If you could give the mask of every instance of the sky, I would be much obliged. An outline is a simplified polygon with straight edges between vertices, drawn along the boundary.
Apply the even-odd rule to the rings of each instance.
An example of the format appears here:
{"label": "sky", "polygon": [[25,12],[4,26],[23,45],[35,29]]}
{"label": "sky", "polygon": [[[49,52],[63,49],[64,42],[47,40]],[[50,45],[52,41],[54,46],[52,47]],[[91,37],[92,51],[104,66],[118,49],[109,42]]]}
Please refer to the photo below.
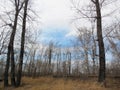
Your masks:
{"label": "sky", "polygon": [[[38,14],[40,18],[40,22],[42,22],[38,25],[41,26],[37,29],[43,30],[40,32],[42,32],[40,36],[41,42],[44,43],[48,42],[52,40],[52,41],[56,41],[60,43],[61,44],[65,45],[70,44],[70,40],[74,37],[76,36],[75,25],[73,23],[73,19],[75,19],[75,11],[72,7],[72,3],[71,2],[72,0],[33,0],[31,3],[33,10]],[[113,3],[112,6],[104,7],[107,8],[103,11],[103,15],[112,10],[115,6],[119,7],[120,3],[119,2],[117,3],[113,6]],[[89,26],[88,20],[82,20],[79,24],[78,22],[78,26]],[[74,1],[77,3],[79,2],[81,6],[87,4],[89,0],[73,0]],[[106,20],[108,21],[105,25],[109,22],[111,22],[111,15],[110,17],[104,18],[103,17],[103,22],[106,22]],[[6,5],[10,6],[12,5],[8,5],[7,0],[0,0],[0,2],[2,2],[6,3]],[[2,10],[1,8],[0,12]],[[109,1],[109,0],[105,0],[108,1]],[[113,0],[110,0],[111,1]]]}
{"label": "sky", "polygon": [[[65,46],[67,47],[72,45],[72,44],[71,40],[75,40],[73,39],[76,38],[76,34],[77,34],[75,30],[74,23],[73,25],[72,21],[75,17],[75,12],[72,7],[72,3],[70,1],[72,0],[36,0],[36,2],[34,3],[36,7],[33,7],[38,11],[41,18],[42,26],[42,32],[40,36],[41,40],[41,43],[49,43],[49,41],[53,41],[58,42],[61,46]],[[102,11],[102,16],[106,15],[108,17],[103,17],[103,20],[102,18],[104,25],[103,27],[108,25],[115,21],[114,20],[113,18],[116,17],[115,20],[118,16],[119,12],[113,14],[111,11],[114,11],[116,7],[119,7],[120,5],[119,1],[118,3],[116,3],[108,4],[107,6],[103,6]],[[76,24],[79,26],[89,26],[88,20],[82,20],[82,23]],[[81,6],[90,2],[86,2],[89,0],[81,0],[79,1],[81,5]],[[111,59],[111,55],[110,54],[106,54],[108,60]],[[107,14],[111,13],[111,15],[108,15]],[[105,1],[110,1],[108,0],[107,0]],[[78,1],[76,0],[75,0],[74,1]],[[79,2],[75,2],[77,3]]]}
{"label": "sky", "polygon": [[[42,30],[40,35],[40,39],[41,43],[46,44],[44,43],[48,44],[50,42],[48,41],[53,41],[57,42],[62,46],[71,46],[72,44],[71,40],[72,40],[77,37],[75,37],[77,33],[76,34],[74,23],[73,25],[73,20],[75,17],[75,12],[72,6],[71,0],[33,0],[32,6],[33,10],[35,10],[38,15],[39,15],[41,24],[39,29]],[[102,7],[105,8],[102,13],[102,15],[104,15],[108,13],[112,10],[117,7],[120,7],[120,3],[119,0],[113,0],[118,2],[107,5],[109,6]],[[114,19],[113,19],[116,15],[116,18],[119,17],[120,11],[116,13],[115,14],[111,16],[112,15],[103,18],[103,22],[105,26],[107,26],[109,22],[110,23],[114,22]],[[84,21],[86,22],[83,21],[79,23],[78,22],[78,26],[83,26],[83,25],[87,27],[88,25],[88,20]],[[87,3],[88,3],[89,0],[73,0],[76,1],[80,1],[81,6]],[[10,7],[10,8],[7,9],[12,9],[11,5],[8,5],[7,0],[0,0],[0,2],[2,2],[6,3],[6,5]],[[114,1],[112,0],[105,0],[108,1]],[[0,11],[3,10],[2,8]]]}
{"label": "sky", "polygon": [[65,45],[70,44],[70,40],[74,37],[72,37],[75,33],[74,29],[73,31],[72,28],[72,22],[71,24],[73,17],[74,13],[71,9],[71,4],[70,0],[38,0],[33,4],[35,4],[37,12],[39,12],[40,19],[42,23],[41,27],[42,29],[41,37],[41,41],[44,43],[48,42],[52,40],[52,41],[56,41],[60,43],[62,45],[67,46]]}
{"label": "sky", "polygon": [[[73,39],[73,35],[74,37],[76,33],[75,32],[72,28],[73,28],[72,21],[74,14],[73,10],[71,8],[72,4],[71,4],[70,0],[31,0],[30,4],[32,8],[32,10],[36,10],[35,11],[40,18],[40,23],[36,25],[38,25],[39,26],[35,29],[40,29],[41,31],[40,38],[39,36],[41,43],[49,43],[47,42],[52,41],[59,42],[61,45],[66,46],[71,44],[70,40]],[[6,6],[9,8],[7,8],[8,10],[7,11],[14,9],[11,4],[8,3],[7,0],[0,0],[1,4],[3,8],[0,9],[1,12],[0,13],[4,11],[4,7]]]}
{"label": "sky", "polygon": [[[35,10],[39,13],[40,19],[42,23],[41,27],[42,31],[41,35],[40,39],[41,37],[41,42],[44,43],[51,41],[51,40],[54,41],[61,42],[59,43],[65,45],[70,44],[70,40],[73,39],[74,36],[76,36],[76,32],[74,27],[74,23],[73,25],[72,21],[75,17],[75,12],[72,8],[72,5],[71,0],[35,0],[34,5],[33,5]],[[103,11],[102,14],[103,15],[110,13],[111,10],[114,10],[113,7],[115,8],[115,6],[119,7],[120,4],[115,3],[114,5],[112,2],[112,7],[110,3],[110,5],[103,7],[106,8],[101,11]],[[104,24],[105,26],[112,22],[111,19],[112,16],[106,16],[108,17],[103,18],[103,22],[107,22],[106,21],[108,22]],[[88,26],[88,20],[82,20],[82,23],[79,24],[82,26]],[[87,3],[86,1],[90,1],[88,0],[79,0],[81,1],[77,0],[79,1],[81,6]],[[76,0],[75,0],[74,1],[78,1]],[[75,2],[77,3],[79,2]]]}

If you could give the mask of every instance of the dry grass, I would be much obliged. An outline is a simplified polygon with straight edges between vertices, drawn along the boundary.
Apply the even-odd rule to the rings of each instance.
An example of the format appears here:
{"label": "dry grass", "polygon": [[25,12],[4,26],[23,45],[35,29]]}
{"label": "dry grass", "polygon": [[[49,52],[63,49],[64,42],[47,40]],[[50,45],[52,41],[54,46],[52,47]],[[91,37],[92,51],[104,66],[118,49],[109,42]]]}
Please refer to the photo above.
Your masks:
{"label": "dry grass", "polygon": [[[34,78],[29,78],[23,77],[22,82],[25,82],[23,83],[22,83],[21,87],[18,88],[14,88],[10,87],[3,90],[120,90],[120,87],[118,87],[115,85],[113,84],[115,83],[120,84],[119,82],[116,82],[116,80],[108,80],[107,82],[107,86],[106,88],[101,85],[98,83],[92,80],[85,80],[71,79],[57,78],[47,77],[43,77],[32,79]],[[0,90],[2,90],[2,88],[0,88]]]}
{"label": "dry grass", "polygon": [[4,90],[3,83],[4,82],[0,82],[0,90]]}

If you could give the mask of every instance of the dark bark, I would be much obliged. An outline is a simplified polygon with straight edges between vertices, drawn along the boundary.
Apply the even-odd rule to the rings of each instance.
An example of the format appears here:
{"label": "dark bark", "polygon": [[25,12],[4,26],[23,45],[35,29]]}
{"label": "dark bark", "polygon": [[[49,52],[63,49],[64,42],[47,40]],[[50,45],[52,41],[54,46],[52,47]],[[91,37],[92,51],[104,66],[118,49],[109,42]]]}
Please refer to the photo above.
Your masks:
{"label": "dark bark", "polygon": [[8,46],[7,57],[5,69],[4,76],[4,85],[5,87],[8,86],[8,79],[9,67],[10,59],[11,61],[11,84],[12,86],[16,86],[15,77],[15,69],[14,54],[14,41],[16,32],[18,19],[19,13],[23,6],[24,2],[24,0],[20,5],[20,0],[16,1],[17,0],[14,1],[15,7],[15,16],[13,26],[11,24],[10,27],[12,28],[12,32],[10,36],[10,40]]}
{"label": "dark bark", "polygon": [[104,44],[102,34],[102,20],[100,6],[99,0],[95,0],[95,2],[94,2],[96,7],[97,21],[97,35],[98,39],[99,51],[99,74],[98,81],[100,82],[104,82],[105,80],[105,55]]}
{"label": "dark bark", "polygon": [[26,25],[26,21],[27,13],[28,1],[30,0],[26,0],[25,2],[24,11],[23,19],[22,28],[21,41],[21,47],[19,59],[19,64],[17,76],[17,84],[16,82],[17,86],[20,86],[21,82],[22,72],[22,68],[24,55],[24,49],[25,39]]}
{"label": "dark bark", "polygon": [[56,54],[57,60],[57,75],[59,75],[59,54]]}
{"label": "dark bark", "polygon": [[10,41],[11,51],[10,50],[11,54],[11,60],[10,58],[11,62],[11,84],[12,86],[16,86],[15,77],[15,67],[14,54],[14,40],[16,32],[17,25],[18,17],[19,12],[17,11],[16,11],[14,24],[13,29],[13,30]]}
{"label": "dark bark", "polygon": [[93,42],[94,44],[92,48],[92,54],[93,66],[93,70],[92,74],[95,75],[96,73],[96,60],[95,62],[96,58],[96,43],[94,37],[93,38]]}
{"label": "dark bark", "polygon": [[49,53],[48,57],[49,61],[48,63],[49,69],[48,73],[51,74],[52,70],[51,69],[51,63],[52,55],[53,43],[51,41],[49,44],[49,48],[48,55]]}
{"label": "dark bark", "polygon": [[11,52],[11,84],[12,86],[16,86],[15,77],[15,67],[14,54],[14,49],[12,47]]}
{"label": "dark bark", "polygon": [[49,64],[51,67],[51,61],[52,53],[52,49],[50,47],[49,53],[49,57],[48,55],[49,60]]}
{"label": "dark bark", "polygon": [[5,70],[4,75],[4,85],[5,87],[8,86],[8,77],[9,69],[10,57],[10,53],[11,49],[10,51],[10,46],[8,46],[8,50],[7,57]]}
{"label": "dark bark", "polygon": [[11,61],[11,85],[14,86],[15,86],[15,69],[14,56],[14,40],[17,26],[18,16],[19,12],[17,9],[16,11],[14,23],[13,29],[11,34],[9,44],[8,45],[8,49],[7,58],[5,70],[4,77],[4,86],[8,86],[8,77],[9,67],[10,59]]}
{"label": "dark bark", "polygon": [[69,75],[71,75],[71,53],[69,53]]}

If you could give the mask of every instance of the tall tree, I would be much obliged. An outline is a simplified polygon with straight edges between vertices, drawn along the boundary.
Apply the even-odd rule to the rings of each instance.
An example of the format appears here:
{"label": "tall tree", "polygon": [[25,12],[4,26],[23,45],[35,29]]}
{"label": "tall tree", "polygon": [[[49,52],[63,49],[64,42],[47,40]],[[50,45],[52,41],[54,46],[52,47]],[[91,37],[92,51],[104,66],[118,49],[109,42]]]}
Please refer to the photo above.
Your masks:
{"label": "tall tree", "polygon": [[91,46],[93,42],[92,39],[92,32],[86,28],[79,28],[78,31],[78,42],[80,43],[79,48],[80,46],[80,50],[83,54],[82,58],[83,56],[84,58],[84,63],[85,65],[84,64],[85,68],[85,73],[88,75],[90,73],[89,64],[89,54],[91,50]]}
{"label": "tall tree", "polygon": [[69,66],[68,75],[71,75],[71,52],[68,52],[68,64]]}
{"label": "tall tree", "polygon": [[11,33],[9,42],[8,47],[7,57],[5,70],[4,75],[4,86],[8,86],[8,74],[10,61],[11,59],[11,82],[12,86],[15,86],[15,69],[14,54],[14,41],[17,28],[17,24],[20,11],[22,9],[24,2],[21,3],[20,0],[15,0],[10,2],[14,3],[15,9],[15,16],[12,28],[12,33]]}
{"label": "tall tree", "polygon": [[26,20],[27,16],[28,4],[29,0],[25,0],[24,11],[23,20],[22,24],[22,28],[21,41],[21,46],[19,59],[19,63],[17,77],[17,84],[16,82],[17,86],[20,86],[22,73],[22,67],[24,55],[24,48],[25,40],[26,26]]}
{"label": "tall tree", "polygon": [[53,49],[53,44],[52,40],[49,44],[48,52],[48,56],[49,62],[48,61],[49,69],[49,74],[51,74],[51,62]]}
{"label": "tall tree", "polygon": [[99,82],[103,82],[105,79],[105,55],[104,44],[103,40],[102,25],[102,17],[101,12],[102,6],[105,2],[107,0],[89,0],[88,5],[87,4],[86,8],[82,8],[81,10],[78,6],[80,4],[74,5],[74,8],[78,11],[76,12],[82,16],[78,17],[78,19],[84,18],[88,18],[90,22],[91,21],[96,21],[95,24],[96,22],[97,37],[98,44],[99,50],[99,75],[98,80]]}
{"label": "tall tree", "polygon": [[99,76],[98,80],[99,82],[103,82],[105,79],[105,52],[103,39],[102,32],[102,22],[101,9],[99,0],[90,0],[95,4],[96,8],[96,15],[97,23],[96,21],[97,27],[97,36],[98,40],[99,52]]}

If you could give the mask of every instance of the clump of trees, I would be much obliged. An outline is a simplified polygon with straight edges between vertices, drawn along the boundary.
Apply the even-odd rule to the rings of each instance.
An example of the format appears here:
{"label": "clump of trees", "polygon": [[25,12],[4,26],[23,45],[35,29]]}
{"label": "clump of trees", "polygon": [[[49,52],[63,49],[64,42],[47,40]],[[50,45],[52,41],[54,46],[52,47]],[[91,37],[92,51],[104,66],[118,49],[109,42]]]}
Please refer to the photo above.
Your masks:
{"label": "clump of trees", "polygon": [[[78,14],[77,19],[82,19],[83,21],[83,17],[85,19],[87,18],[91,25],[91,28],[90,26],[92,33],[93,33],[93,46],[94,44],[92,52],[93,56],[93,61],[95,62],[94,60],[97,55],[99,58],[99,75],[98,80],[99,82],[103,82],[105,81],[106,73],[106,59],[105,55],[106,55],[104,42],[104,38],[107,38],[106,37],[106,36],[104,37],[103,29],[104,28],[103,25],[102,18],[106,16],[110,16],[109,15],[114,13],[116,10],[116,9],[105,15],[102,14],[102,12],[105,7],[105,6],[109,5],[110,1],[104,0],[88,0],[88,1],[87,5],[81,8],[80,3],[81,2],[76,2],[79,0],[71,0],[73,4],[73,8],[76,10],[77,14]],[[97,51],[98,49],[98,55],[96,52],[96,40],[98,44]],[[113,4],[116,1],[112,1]],[[95,33],[92,32],[95,32],[97,33],[95,35]],[[78,23],[77,25],[79,26]],[[109,32],[108,34],[110,34]],[[95,36],[96,35],[96,38]]]}
{"label": "clump of trees", "polygon": [[[81,26],[77,24],[76,30],[77,34],[75,39],[71,42],[74,45],[71,47],[63,47],[59,45],[60,44],[55,42],[57,41],[50,41],[48,45],[40,45],[37,40],[39,37],[40,33],[36,30],[35,32],[31,31],[33,33],[31,34],[29,29],[27,28],[29,25],[28,21],[33,17],[30,17],[29,12],[29,11],[31,7],[29,7],[30,1],[31,0],[10,0],[11,5],[13,5],[12,10],[8,11],[6,11],[4,16],[0,15],[1,30],[0,35],[0,56],[4,55],[2,56],[4,57],[0,59],[4,61],[0,61],[0,65],[4,66],[5,71],[4,74],[4,85],[6,88],[9,84],[9,80],[8,78],[10,75],[11,81],[11,85],[16,87],[20,86],[21,82],[22,75],[35,78],[40,76],[51,75],[55,77],[71,77],[78,76],[82,78],[84,77],[86,78],[91,75],[96,76],[98,76],[98,81],[100,82],[104,82],[106,77],[106,75],[114,75],[112,76],[120,75],[119,71],[120,69],[120,53],[119,51],[120,47],[119,42],[120,38],[119,34],[120,22],[118,21],[107,26],[108,27],[103,27],[102,18],[103,18],[102,13],[102,6],[107,5],[107,4],[106,0],[89,0],[88,6],[85,8],[79,8],[79,2],[75,3],[74,0],[72,0],[73,6],[73,7],[77,13],[77,14],[81,17],[76,19],[87,19],[89,23],[90,21],[90,26],[88,27],[81,27]],[[106,60],[106,56],[108,52],[112,57],[110,62],[110,60]],[[6,58],[6,62],[4,62],[5,60]]]}
{"label": "clump of trees", "polygon": [[[17,0],[13,0],[15,1],[10,1],[13,3],[15,11],[14,18],[13,23],[12,21],[13,25],[11,23],[11,29],[12,29],[9,42],[8,44],[7,55],[6,65],[5,69],[4,78],[4,86],[8,86],[8,79],[9,67],[10,61],[11,63],[11,85],[14,86],[19,86],[21,82],[21,78],[22,66],[23,61],[24,49],[25,38],[26,24],[27,11],[28,7],[28,1],[30,0],[22,0],[24,1]],[[15,79],[15,66],[14,51],[14,42],[17,29],[19,16],[21,12],[22,8],[23,9],[22,22],[22,27],[21,42],[21,46],[19,60],[19,64],[17,76],[17,82]]]}
{"label": "clump of trees", "polygon": [[[26,32],[28,33],[27,27],[28,28],[29,26],[28,21],[31,22],[33,17],[31,17],[31,13],[29,16],[29,14],[31,10],[30,4],[30,0],[9,0],[11,1],[6,1],[9,3],[6,3],[11,5],[11,8],[8,9],[7,7],[1,6],[5,11],[4,11],[3,15],[0,16],[2,31],[0,33],[0,41],[1,43],[0,50],[1,48],[0,53],[1,53],[0,55],[5,54],[7,54],[4,76],[4,85],[5,87],[9,85],[9,80],[8,78],[10,73],[11,83],[11,85],[14,86],[20,86],[22,73],[23,62],[25,50],[25,45],[28,43],[25,43],[25,39],[27,39],[28,38],[26,34]],[[16,55],[17,52],[16,48],[20,48],[19,51],[19,55]],[[16,68],[16,57],[17,59],[17,71]],[[9,74],[9,69],[11,70]],[[33,11],[31,12],[35,14]]]}

